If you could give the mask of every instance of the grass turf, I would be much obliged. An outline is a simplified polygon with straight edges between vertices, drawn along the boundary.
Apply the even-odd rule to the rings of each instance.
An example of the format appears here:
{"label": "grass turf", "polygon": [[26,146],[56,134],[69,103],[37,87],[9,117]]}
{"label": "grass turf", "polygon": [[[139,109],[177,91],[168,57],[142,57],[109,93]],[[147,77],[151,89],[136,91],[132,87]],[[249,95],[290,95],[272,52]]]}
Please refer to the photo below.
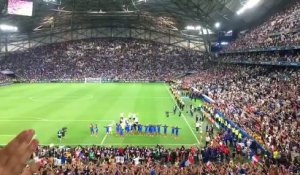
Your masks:
{"label": "grass turf", "polygon": [[[181,145],[204,144],[204,136],[196,134],[194,118],[190,117],[188,113],[184,112],[184,117],[179,117],[171,113],[170,117],[166,119],[165,111],[172,111],[175,102],[166,84],[150,83],[118,83],[96,84],[17,84],[0,88],[0,144],[5,144],[23,129],[34,128],[41,144],[59,144],[56,133],[60,127],[68,127],[68,132],[66,137],[61,144],[68,145],[89,145],[93,144],[102,145],[144,145],[148,146],[160,144],[172,147]],[[127,115],[129,112],[138,114],[139,122],[143,124],[166,124],[169,126],[180,126],[179,138],[172,137],[170,128],[168,128],[168,136],[162,136],[126,135],[123,139],[115,134],[115,127],[113,127],[113,135],[105,135],[105,125],[112,124],[119,121],[121,111]],[[90,136],[89,127],[89,123],[98,124],[99,128],[99,137]],[[203,125],[205,127],[206,121]]]}

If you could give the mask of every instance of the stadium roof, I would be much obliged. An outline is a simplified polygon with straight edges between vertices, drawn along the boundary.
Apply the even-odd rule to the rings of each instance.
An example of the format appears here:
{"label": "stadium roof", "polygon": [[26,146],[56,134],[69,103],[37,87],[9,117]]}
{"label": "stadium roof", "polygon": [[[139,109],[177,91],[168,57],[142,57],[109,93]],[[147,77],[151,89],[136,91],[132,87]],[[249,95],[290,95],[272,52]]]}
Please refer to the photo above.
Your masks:
{"label": "stadium roof", "polygon": [[34,6],[33,17],[16,16],[8,15],[6,13],[7,0],[0,0],[0,8],[1,10],[0,23],[6,23],[18,26],[20,31],[25,32],[49,30],[56,27],[63,27],[81,25],[93,26],[97,25],[118,26],[142,26],[148,28],[153,28],[157,30],[182,30],[189,25],[199,25],[214,30],[214,24],[220,21],[222,29],[243,29],[262,19],[275,11],[289,0],[262,0],[261,4],[256,8],[240,16],[236,15],[236,11],[241,7],[245,0],[35,0]]}

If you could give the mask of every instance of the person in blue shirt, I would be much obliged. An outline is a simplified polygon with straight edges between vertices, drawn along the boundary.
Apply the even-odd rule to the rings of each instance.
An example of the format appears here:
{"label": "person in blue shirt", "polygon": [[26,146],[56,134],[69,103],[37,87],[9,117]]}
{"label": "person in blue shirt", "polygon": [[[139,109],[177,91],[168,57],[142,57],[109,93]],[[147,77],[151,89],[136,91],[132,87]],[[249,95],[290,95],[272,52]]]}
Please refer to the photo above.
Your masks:
{"label": "person in blue shirt", "polygon": [[152,135],[153,133],[153,129],[152,125],[149,125],[149,134]]}
{"label": "person in blue shirt", "polygon": [[94,128],[96,137],[98,137],[99,128],[98,127],[96,123],[95,126],[95,130]]}
{"label": "person in blue shirt", "polygon": [[89,127],[90,129],[91,136],[94,135],[94,128],[92,122]]}
{"label": "person in blue shirt", "polygon": [[128,124],[127,123],[125,127],[126,133],[129,133],[130,131],[130,125]]}
{"label": "person in blue shirt", "polygon": [[175,127],[174,126],[170,127],[173,128],[171,130],[171,134],[174,135],[175,133]]}
{"label": "person in blue shirt", "polygon": [[116,133],[119,134],[120,133],[119,130],[120,132],[120,127],[121,127],[119,123],[116,123]]}
{"label": "person in blue shirt", "polygon": [[154,125],[152,125],[152,130],[153,134],[157,134],[156,131],[156,126]]}
{"label": "person in blue shirt", "polygon": [[120,127],[119,133],[121,137],[124,137],[124,130],[121,128]]}
{"label": "person in blue shirt", "polygon": [[106,128],[106,134],[109,134],[109,130],[110,126],[106,126],[103,128]]}
{"label": "person in blue shirt", "polygon": [[160,129],[161,125],[157,125],[157,133],[160,134],[160,131],[161,127]]}
{"label": "person in blue shirt", "polygon": [[138,125],[138,133],[142,133],[142,131],[143,125],[139,124]]}
{"label": "person in blue shirt", "polygon": [[164,129],[164,134],[166,135],[167,134],[167,130],[168,126],[166,125],[165,125],[161,127],[165,128]]}
{"label": "person in blue shirt", "polygon": [[157,174],[154,168],[151,168],[150,173],[150,175],[157,175]]}
{"label": "person in blue shirt", "polygon": [[177,126],[173,129],[175,129],[175,134],[177,138],[179,134],[179,129],[182,129]]}
{"label": "person in blue shirt", "polygon": [[145,134],[148,134],[149,126],[147,125],[145,125]]}

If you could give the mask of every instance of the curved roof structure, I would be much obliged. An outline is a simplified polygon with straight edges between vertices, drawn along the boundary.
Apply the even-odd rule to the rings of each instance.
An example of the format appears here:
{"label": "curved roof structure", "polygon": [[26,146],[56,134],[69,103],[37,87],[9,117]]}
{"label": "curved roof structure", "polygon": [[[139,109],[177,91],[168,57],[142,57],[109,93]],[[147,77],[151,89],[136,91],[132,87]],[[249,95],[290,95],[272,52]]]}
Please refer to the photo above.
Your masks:
{"label": "curved roof structure", "polygon": [[0,0],[0,7],[1,11],[0,22],[10,23],[18,26],[21,32],[41,31],[59,27],[66,27],[70,26],[76,28],[76,25],[82,24],[90,26],[102,25],[117,26],[142,26],[146,28],[152,28],[156,30],[182,30],[188,25],[200,25],[213,30],[213,26],[215,22],[221,22],[223,29],[242,29],[257,21],[278,7],[290,0],[263,0],[256,10],[242,16],[237,16],[236,12],[246,0],[36,0],[34,4],[33,17],[27,17],[6,15],[6,8],[7,0]]}

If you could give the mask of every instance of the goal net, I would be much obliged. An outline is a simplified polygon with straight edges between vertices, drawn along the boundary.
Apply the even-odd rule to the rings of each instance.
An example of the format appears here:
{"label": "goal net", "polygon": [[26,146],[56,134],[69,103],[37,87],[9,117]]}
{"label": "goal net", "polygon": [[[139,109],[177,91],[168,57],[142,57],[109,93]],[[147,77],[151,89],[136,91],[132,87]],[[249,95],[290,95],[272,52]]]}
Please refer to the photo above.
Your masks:
{"label": "goal net", "polygon": [[100,78],[85,78],[85,81],[83,82],[88,83],[101,83],[102,81],[102,79]]}

